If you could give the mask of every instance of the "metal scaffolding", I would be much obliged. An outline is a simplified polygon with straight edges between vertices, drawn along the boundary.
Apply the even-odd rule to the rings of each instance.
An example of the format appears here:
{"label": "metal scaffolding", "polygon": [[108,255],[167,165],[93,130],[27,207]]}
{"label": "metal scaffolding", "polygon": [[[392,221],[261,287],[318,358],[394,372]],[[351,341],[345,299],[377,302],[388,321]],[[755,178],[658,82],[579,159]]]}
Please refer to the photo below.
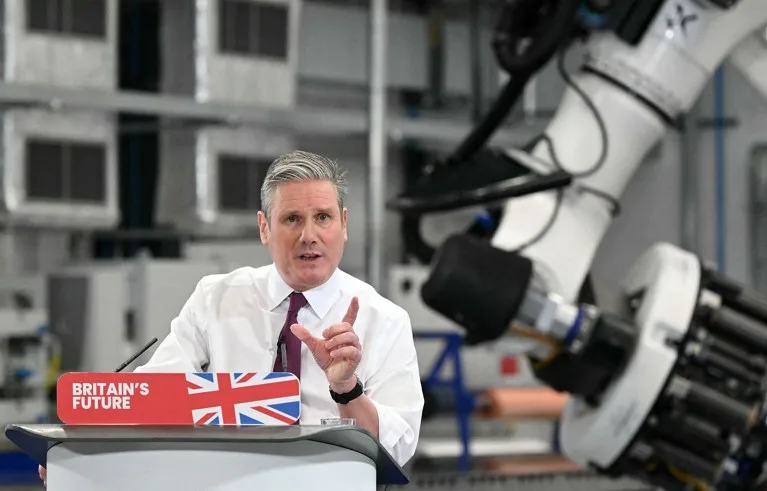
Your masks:
{"label": "metal scaffolding", "polygon": [[[368,135],[369,112],[347,109],[317,108],[298,107],[289,109],[220,102],[201,102],[188,97],[165,94],[128,91],[108,91],[92,89],[73,89],[40,84],[0,82],[0,104],[6,108],[21,107],[46,108],[63,111],[70,110],[133,114],[155,116],[192,123],[209,124],[257,126],[308,135],[347,136],[364,136]],[[434,118],[413,119],[403,116],[385,114],[385,138],[397,141],[403,139],[416,139],[431,142],[453,143],[459,141],[471,130],[472,124],[468,115],[464,121]],[[534,136],[538,126],[522,124],[513,128],[500,129],[493,137],[492,142],[499,145],[513,145],[528,137]],[[384,79],[386,67],[382,66]]]}
{"label": "metal scaffolding", "polygon": [[370,64],[369,136],[368,181],[367,203],[368,217],[366,221],[366,266],[367,280],[377,291],[382,292],[384,285],[382,278],[384,263],[384,249],[383,245],[385,210],[387,133],[387,122],[386,113],[387,103],[386,92],[387,88],[388,36],[388,0],[372,0],[370,7]]}

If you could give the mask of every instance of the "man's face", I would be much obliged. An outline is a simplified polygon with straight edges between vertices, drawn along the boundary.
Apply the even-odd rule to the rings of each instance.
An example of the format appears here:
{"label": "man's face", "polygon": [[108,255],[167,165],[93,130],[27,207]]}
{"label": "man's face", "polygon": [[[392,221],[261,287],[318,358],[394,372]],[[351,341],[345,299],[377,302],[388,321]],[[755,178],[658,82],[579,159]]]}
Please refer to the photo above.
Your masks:
{"label": "man's face", "polygon": [[268,222],[262,212],[258,213],[261,240],[269,249],[276,266],[286,283],[296,290],[303,291],[319,286],[331,276],[340,262],[347,237],[346,227],[347,221],[347,209],[339,210],[336,189],[330,181],[308,181],[284,183],[275,190],[272,202],[271,216]]}

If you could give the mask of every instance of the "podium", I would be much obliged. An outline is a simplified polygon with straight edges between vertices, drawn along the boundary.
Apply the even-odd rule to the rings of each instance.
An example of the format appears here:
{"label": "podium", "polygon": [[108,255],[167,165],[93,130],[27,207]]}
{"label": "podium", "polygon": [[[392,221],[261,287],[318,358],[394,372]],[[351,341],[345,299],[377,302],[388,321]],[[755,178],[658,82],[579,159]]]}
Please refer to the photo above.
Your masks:
{"label": "podium", "polygon": [[249,489],[275,491],[305,491],[311,488],[320,491],[366,491],[389,485],[403,485],[410,482],[398,464],[368,431],[352,426],[157,426],[123,425],[81,426],[46,424],[11,424],[6,427],[5,436],[38,463],[46,467],[48,474],[48,491],[136,491],[165,491],[171,489],[190,491],[239,491]]}

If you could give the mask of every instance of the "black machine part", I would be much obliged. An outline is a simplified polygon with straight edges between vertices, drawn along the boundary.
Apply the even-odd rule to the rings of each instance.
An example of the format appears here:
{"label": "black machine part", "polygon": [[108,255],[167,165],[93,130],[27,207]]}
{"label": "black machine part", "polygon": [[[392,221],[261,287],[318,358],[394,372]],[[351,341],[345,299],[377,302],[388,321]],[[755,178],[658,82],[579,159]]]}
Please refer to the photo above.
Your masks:
{"label": "black machine part", "polygon": [[746,491],[766,489],[767,435],[765,396],[767,385],[767,299],[710,270],[703,269],[699,300],[687,334],[682,340],[667,340],[667,344],[676,348],[677,361],[649,414],[621,457],[607,469],[598,470],[616,476],[632,476],[669,491],[687,490],[692,482],[696,488],[723,491]]}
{"label": "black machine part", "polygon": [[601,312],[580,328],[585,331],[583,337],[570,344],[568,348],[550,361],[541,365],[533,363],[535,377],[553,389],[581,397],[586,403],[593,406],[598,404],[600,396],[609,385],[622,371],[634,350],[637,332],[635,326],[620,316],[607,312]]}
{"label": "black machine part", "polygon": [[466,235],[460,234],[449,237],[436,252],[427,281],[422,285],[421,296],[426,305],[462,326],[467,332],[464,342],[469,346],[498,339],[506,333],[520,306],[532,277],[532,262],[525,257],[493,247],[489,242]]}
{"label": "black machine part", "polygon": [[607,27],[614,31],[617,37],[629,44],[636,45],[643,39],[649,27],[655,19],[666,0],[625,0],[613,2],[610,8],[605,14],[609,19]]}
{"label": "black machine part", "polygon": [[[429,275],[420,292],[425,305],[462,326],[466,331],[464,343],[469,346],[493,341],[508,333],[513,321],[518,318],[529,288],[533,273],[531,260],[523,256],[493,247],[488,241],[462,234],[450,237],[436,252]],[[571,340],[562,340],[562,352],[542,366],[534,365],[535,374],[541,380],[556,390],[581,396],[588,402],[595,403],[606,386],[621,370],[634,348],[636,330],[633,325],[616,315],[602,311],[592,318],[582,316],[577,333]]]}
{"label": "black machine part", "polygon": [[430,173],[415,178],[403,193],[387,202],[387,209],[402,213],[401,229],[407,253],[414,256],[423,264],[429,264],[432,260],[436,250],[421,237],[421,217],[427,214],[437,212],[446,212],[476,205],[487,205],[487,216],[492,217],[490,221],[479,219],[468,225],[464,233],[480,237],[491,236],[502,214],[503,200],[549,190],[567,187],[572,182],[572,176],[562,172],[545,175],[534,173],[513,158],[499,150],[486,148],[475,152],[470,158],[459,165],[436,165]]}
{"label": "black machine part", "polygon": [[523,74],[529,75],[538,71],[548,62],[561,47],[570,41],[569,34],[575,24],[577,11],[581,0],[506,0],[501,7],[494,35],[493,45],[496,58],[501,68],[512,76]]}
{"label": "black machine part", "polygon": [[[489,138],[509,114],[520,98],[530,78],[546,64],[557,52],[566,48],[577,36],[577,10],[581,0],[503,0],[494,33],[493,47],[498,64],[511,76],[488,112],[455,149],[436,168],[434,176],[452,172],[455,167],[463,167],[465,175],[483,175],[472,160],[483,150]],[[460,208],[474,204],[484,204],[496,200],[569,186],[569,177],[561,173],[554,176],[529,176],[542,181],[531,185],[525,180],[517,187],[507,182],[497,197],[497,189],[488,197],[482,187],[521,175],[511,166],[501,172],[506,175],[492,179],[488,176],[482,183],[463,183],[437,207],[427,207],[422,199],[426,195],[436,196],[427,189],[419,189],[388,204],[389,209],[416,214]],[[453,204],[449,198],[470,198]]]}
{"label": "black machine part", "polygon": [[[701,483],[703,489],[722,491],[743,491],[767,488],[767,411],[765,407],[765,392],[767,385],[767,300],[710,271],[704,271],[697,307],[687,334],[683,339],[668,338],[665,342],[677,352],[677,361],[650,412],[621,456],[608,468],[596,468],[601,472],[616,476],[632,476],[668,491],[686,491],[691,483]],[[495,341],[505,334],[526,307],[525,297],[532,283],[533,270],[530,260],[518,254],[494,248],[488,241],[465,235],[449,238],[436,253],[429,277],[420,292],[426,305],[464,327],[467,331],[466,345]],[[637,329],[622,316],[592,309],[583,319],[576,334],[562,342],[563,351],[542,367],[534,368],[536,377],[556,390],[579,396],[588,403],[597,404],[604,390],[619,373],[636,348]]]}

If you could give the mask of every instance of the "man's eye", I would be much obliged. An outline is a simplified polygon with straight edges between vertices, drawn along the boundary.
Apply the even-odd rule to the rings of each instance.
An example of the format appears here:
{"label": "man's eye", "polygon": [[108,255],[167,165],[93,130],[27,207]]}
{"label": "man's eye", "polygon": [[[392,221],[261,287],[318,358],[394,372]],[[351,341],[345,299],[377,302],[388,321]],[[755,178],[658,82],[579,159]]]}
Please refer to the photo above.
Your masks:
{"label": "man's eye", "polygon": [[293,216],[289,216],[287,219],[288,222],[293,222],[297,220],[297,217]]}
{"label": "man's eye", "polygon": [[329,215],[325,214],[322,214],[319,216],[320,220],[325,220],[330,218]]}

